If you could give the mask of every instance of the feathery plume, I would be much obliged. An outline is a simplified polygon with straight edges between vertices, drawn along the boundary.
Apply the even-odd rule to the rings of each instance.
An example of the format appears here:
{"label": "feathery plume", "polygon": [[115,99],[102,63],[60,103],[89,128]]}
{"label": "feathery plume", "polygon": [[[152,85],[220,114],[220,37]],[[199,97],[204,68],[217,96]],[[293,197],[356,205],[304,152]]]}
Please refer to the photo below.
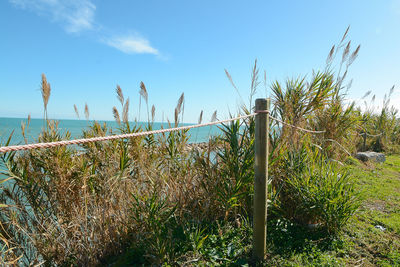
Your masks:
{"label": "feathery plume", "polygon": [[123,107],[124,104],[124,98],[122,90],[120,86],[118,85],[117,84],[116,89],[117,97]]}
{"label": "feathery plume", "polygon": [[353,81],[353,79],[351,79],[348,83],[346,87],[348,88],[346,89],[350,89],[352,85]]}
{"label": "feathery plume", "polygon": [[76,105],[75,103],[74,105],[74,109],[76,114],[78,118],[80,118],[77,106]]}
{"label": "feathery plume", "polygon": [[31,114],[28,114],[27,123],[27,127],[29,127],[31,120]]}
{"label": "feathery plume", "polygon": [[389,98],[390,98],[394,91],[395,85],[393,85],[390,90],[389,94]]}
{"label": "feathery plume", "polygon": [[233,81],[233,80],[229,72],[225,69],[224,68],[225,72],[225,73],[232,86],[238,91],[238,89]]}
{"label": "feathery plume", "polygon": [[47,106],[48,102],[51,92],[51,87],[49,83],[47,81],[46,77],[44,73],[42,73],[42,78],[41,91],[44,104],[45,109],[47,109]]}
{"label": "feathery plume", "polygon": [[129,107],[129,98],[128,98],[125,103],[124,107],[123,108],[123,121],[124,123],[128,123],[128,119]]}
{"label": "feathery plume", "polygon": [[347,64],[349,66],[354,62],[358,55],[360,49],[360,45],[358,45],[358,46],[355,50],[350,56],[349,60]]}
{"label": "feathery plume", "polygon": [[330,65],[333,59],[333,57],[335,50],[335,45],[333,45],[330,51],[326,60],[326,64],[329,65]]}
{"label": "feathery plume", "polygon": [[175,128],[178,124],[178,117],[179,113],[177,108],[175,108],[174,121],[175,119]]}
{"label": "feathery plume", "polygon": [[25,132],[25,122],[21,121],[21,133],[24,138],[25,139],[26,139]]}
{"label": "feathery plume", "polygon": [[342,57],[342,62],[344,62],[347,58],[349,54],[350,50],[351,42],[350,40],[344,50]]}
{"label": "feathery plume", "polygon": [[203,115],[203,110],[201,110],[200,115],[198,120],[198,124],[201,124]]}
{"label": "feathery plume", "polygon": [[151,112],[151,118],[152,122],[154,122],[155,114],[155,107],[156,106],[152,105]]}
{"label": "feathery plume", "polygon": [[361,99],[364,99],[370,95],[372,91],[370,90],[368,91],[367,91]]}
{"label": "feathery plume", "polygon": [[215,122],[217,119],[217,110],[212,114],[211,121],[211,122]]}
{"label": "feathery plume", "polygon": [[85,110],[84,111],[86,120],[90,119],[89,118],[89,109],[87,103],[85,103]]}
{"label": "feathery plume", "polygon": [[349,25],[346,30],[340,42],[341,43],[344,41],[347,36],[350,26],[351,25]]}
{"label": "feathery plume", "polygon": [[114,106],[112,109],[113,115],[115,120],[119,125],[121,122],[120,118],[119,113],[116,107]]}
{"label": "feathery plume", "polygon": [[177,104],[176,109],[178,113],[179,114],[180,114],[182,109],[182,105],[184,101],[184,94],[183,92],[178,100]]}
{"label": "feathery plume", "polygon": [[139,92],[141,96],[145,99],[146,103],[148,102],[148,93],[145,85],[141,80],[140,86],[141,90]]}

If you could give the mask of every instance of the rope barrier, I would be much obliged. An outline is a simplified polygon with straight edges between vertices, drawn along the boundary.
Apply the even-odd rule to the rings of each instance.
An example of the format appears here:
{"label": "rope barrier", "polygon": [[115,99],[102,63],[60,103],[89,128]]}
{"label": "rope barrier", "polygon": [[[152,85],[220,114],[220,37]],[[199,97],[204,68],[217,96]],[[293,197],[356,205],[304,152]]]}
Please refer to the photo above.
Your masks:
{"label": "rope barrier", "polygon": [[267,114],[271,119],[281,123],[288,126],[295,128],[299,130],[311,133],[323,133],[326,131],[314,131],[295,126],[273,117],[270,115],[270,111],[266,110],[256,110],[255,112],[250,114],[224,120],[201,124],[165,129],[156,130],[141,132],[108,136],[101,137],[97,137],[82,139],[69,140],[59,141],[44,143],[40,143],[0,147],[0,153],[24,150],[30,150],[35,149],[56,147],[61,146],[82,144],[101,141],[106,141],[110,140],[123,139],[153,134],[157,134],[191,129],[220,124],[237,120],[242,119],[248,118],[254,116],[258,114]]}
{"label": "rope barrier", "polygon": [[341,148],[350,156],[352,156],[350,152],[343,147],[343,145],[341,145],[338,141],[331,139],[325,139],[325,141],[329,141],[334,143],[336,144]]}
{"label": "rope barrier", "polygon": [[367,133],[357,133],[361,136],[362,136],[366,135],[370,137],[377,137],[382,135],[382,133],[376,135],[372,135]]}
{"label": "rope barrier", "polygon": [[291,127],[294,128],[298,129],[305,132],[320,134],[320,133],[324,133],[327,131],[323,130],[325,131],[315,131],[306,129],[296,126],[290,124],[278,119],[271,116],[268,116],[272,119],[286,125]]}
{"label": "rope barrier", "polygon": [[69,140],[52,142],[46,143],[40,143],[20,145],[0,147],[0,153],[24,150],[29,150],[43,148],[47,148],[77,144],[81,144],[94,142],[129,138],[148,135],[153,134],[157,134],[190,129],[197,128],[219,124],[255,116],[258,113],[251,113],[251,114],[240,116],[233,118],[224,120],[201,124],[164,129],[141,132],[126,134],[107,136],[101,137],[97,137],[82,139]]}

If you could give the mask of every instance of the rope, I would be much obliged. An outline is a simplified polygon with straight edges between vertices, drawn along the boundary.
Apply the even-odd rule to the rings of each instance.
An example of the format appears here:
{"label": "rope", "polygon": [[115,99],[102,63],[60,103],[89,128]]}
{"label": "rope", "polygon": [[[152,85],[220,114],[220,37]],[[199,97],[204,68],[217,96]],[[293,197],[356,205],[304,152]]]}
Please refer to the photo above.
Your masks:
{"label": "rope", "polygon": [[242,119],[248,118],[254,116],[258,114],[267,114],[272,119],[286,125],[297,129],[303,131],[311,133],[323,133],[326,131],[314,131],[295,126],[273,117],[270,115],[270,111],[266,110],[258,110],[253,113],[224,120],[201,124],[165,129],[156,130],[141,132],[108,136],[101,137],[97,137],[82,139],[68,140],[52,142],[44,143],[39,143],[20,145],[8,146],[4,147],[0,147],[0,153],[24,150],[30,150],[35,149],[56,147],[61,146],[82,144],[101,141],[106,141],[110,140],[123,139],[153,134],[157,134],[191,129],[220,124],[237,120]]}
{"label": "rope", "polygon": [[69,140],[52,142],[46,143],[40,143],[20,145],[0,147],[0,153],[23,150],[29,150],[43,148],[47,148],[77,144],[81,144],[94,142],[129,138],[148,135],[153,134],[157,134],[177,131],[203,127],[208,126],[219,124],[255,116],[258,113],[251,113],[251,114],[240,116],[233,118],[224,120],[201,124],[186,126],[179,127],[175,128],[164,129],[141,132],[126,134],[107,136],[101,137],[97,137],[82,139]]}
{"label": "rope", "polygon": [[321,133],[325,133],[325,129],[324,131],[315,131],[306,129],[296,126],[290,124],[278,119],[273,117],[269,115],[270,118],[276,121],[296,129],[306,132],[319,134]]}
{"label": "rope", "polygon": [[360,136],[362,136],[366,135],[370,137],[377,137],[382,135],[382,133],[376,135],[372,135],[367,133],[359,133]]}
{"label": "rope", "polygon": [[329,141],[334,143],[336,144],[341,148],[350,156],[352,156],[350,152],[343,147],[338,141],[331,139],[325,139],[325,141]]}

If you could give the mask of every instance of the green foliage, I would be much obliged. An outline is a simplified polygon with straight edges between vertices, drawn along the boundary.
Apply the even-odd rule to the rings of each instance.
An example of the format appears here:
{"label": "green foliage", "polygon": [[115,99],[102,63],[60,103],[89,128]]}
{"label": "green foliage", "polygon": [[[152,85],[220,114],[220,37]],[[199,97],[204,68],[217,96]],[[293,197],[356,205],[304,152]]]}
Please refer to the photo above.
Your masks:
{"label": "green foliage", "polygon": [[225,218],[233,211],[235,216],[238,214],[247,214],[251,208],[251,199],[253,187],[254,167],[254,120],[252,119],[246,122],[235,121],[227,125],[221,127],[222,133],[221,140],[224,145],[217,153],[218,169],[218,179],[214,185],[214,189],[217,193],[218,200],[225,211]]}
{"label": "green foliage", "polygon": [[285,173],[286,178],[279,199],[280,208],[284,213],[287,218],[292,219],[301,224],[321,227],[332,235],[338,234],[358,208],[359,201],[351,179],[349,173],[341,169],[334,163],[330,161],[318,152],[313,152],[308,150],[303,146],[299,151],[289,151],[285,157],[281,170]]}
{"label": "green foliage", "polygon": [[178,250],[184,237],[183,231],[178,224],[174,215],[176,207],[169,207],[165,199],[160,196],[160,192],[155,188],[151,196],[143,196],[139,197],[133,196],[135,200],[132,204],[132,215],[133,223],[139,230],[135,241],[146,249],[146,257],[152,258],[151,262],[158,264],[165,262],[171,262],[175,255],[176,250]]}

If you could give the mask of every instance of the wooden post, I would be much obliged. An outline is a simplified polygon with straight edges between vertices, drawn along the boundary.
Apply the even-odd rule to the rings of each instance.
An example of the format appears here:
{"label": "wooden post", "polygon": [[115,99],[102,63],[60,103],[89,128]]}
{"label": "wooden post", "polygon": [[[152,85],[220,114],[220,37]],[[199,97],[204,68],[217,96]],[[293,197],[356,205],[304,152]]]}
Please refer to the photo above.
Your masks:
{"label": "wooden post", "polygon": [[363,151],[366,151],[366,139],[367,135],[366,130],[363,134]]}
{"label": "wooden post", "polygon": [[[255,117],[255,165],[254,188],[254,199],[253,230],[253,258],[256,260],[261,260],[265,259],[266,249],[266,237],[267,231],[266,227],[267,211],[267,192],[268,170],[268,162],[269,122],[269,117],[267,113],[258,113]],[[265,111],[270,109],[270,99],[256,99],[255,104],[255,111]]]}

